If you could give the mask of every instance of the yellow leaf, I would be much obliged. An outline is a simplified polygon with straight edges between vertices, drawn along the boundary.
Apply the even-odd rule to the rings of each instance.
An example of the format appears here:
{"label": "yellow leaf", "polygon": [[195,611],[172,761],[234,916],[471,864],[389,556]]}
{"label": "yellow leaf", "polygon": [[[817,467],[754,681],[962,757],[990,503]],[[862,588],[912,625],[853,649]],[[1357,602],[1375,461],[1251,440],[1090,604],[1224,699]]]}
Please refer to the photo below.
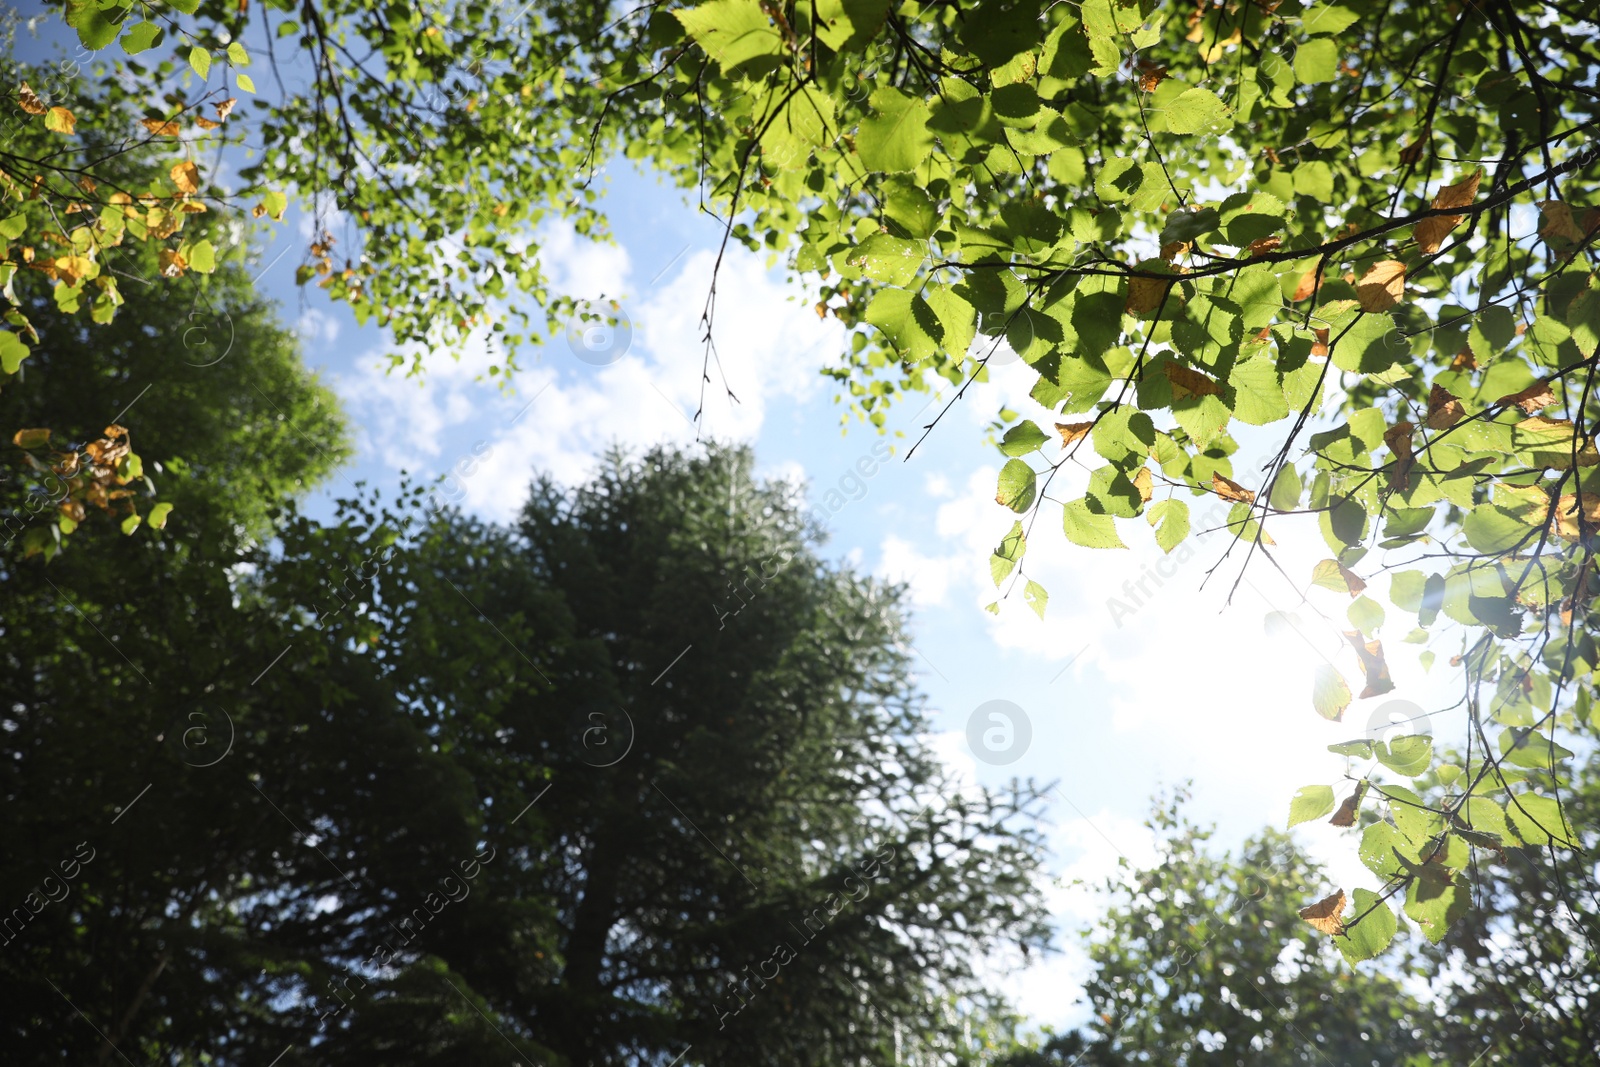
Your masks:
{"label": "yellow leaf", "polygon": [[160,273],[166,277],[173,278],[181,276],[187,267],[187,261],[178,251],[169,249],[162,249],[159,254]]}
{"label": "yellow leaf", "polygon": [[[1426,218],[1418,222],[1414,229],[1414,235],[1423,254],[1430,255],[1438,251],[1445,238],[1462,220],[1462,215],[1443,215]],[[1468,177],[1454,184],[1443,187],[1432,201],[1431,207],[1436,210],[1466,207],[1472,203],[1478,190],[1482,172],[1481,167]]]}
{"label": "yellow leaf", "polygon": [[1171,281],[1162,278],[1130,277],[1128,293],[1125,308],[1128,312],[1135,314],[1143,314],[1154,311],[1161,305]]}
{"label": "yellow leaf", "polygon": [[192,161],[183,161],[171,167],[170,176],[180,191],[186,194],[194,194],[198,192],[199,184],[199,177],[197,169]]}
{"label": "yellow leaf", "polygon": [[1338,827],[1354,827],[1358,810],[1365,790],[1363,786],[1358,786],[1356,790],[1346,797],[1335,812],[1328,820],[1329,824]]}
{"label": "yellow leaf", "polygon": [[1299,910],[1299,916],[1319,931],[1334,936],[1341,936],[1344,932],[1342,916],[1346,903],[1346,894],[1341,888],[1333,894],[1313,904]]}
{"label": "yellow leaf", "polygon": [[164,136],[177,137],[181,131],[179,125],[176,121],[146,118],[141,120],[141,124],[151,133],[156,136]]}
{"label": "yellow leaf", "polygon": [[1428,428],[1434,430],[1442,430],[1450,428],[1464,417],[1464,411],[1458,399],[1447,390],[1435,383],[1430,390],[1426,420]]}
{"label": "yellow leaf", "polygon": [[1089,434],[1093,428],[1095,422],[1091,421],[1063,424],[1057,422],[1056,427],[1062,438],[1063,447],[1068,447]]}
{"label": "yellow leaf", "polygon": [[221,122],[214,121],[203,116],[197,116],[194,121],[198,127],[203,130],[209,130],[221,127]]}
{"label": "yellow leaf", "polygon": [[1153,492],[1153,482],[1151,472],[1148,467],[1141,467],[1132,479],[1132,483],[1138,492],[1142,503],[1148,504],[1152,498]]}
{"label": "yellow leaf", "polygon": [[1221,390],[1217,383],[1201,373],[1176,363],[1166,363],[1164,367],[1164,372],[1171,385],[1173,400],[1178,402],[1197,396],[1220,395]]}
{"label": "yellow leaf", "polygon": [[51,433],[49,428],[37,428],[35,429],[23,429],[16,432],[13,437],[13,442],[16,446],[26,449],[38,448],[48,444]]}
{"label": "yellow leaf", "polygon": [[31,89],[25,81],[19,85],[18,94],[19,104],[23,111],[32,115],[41,115],[46,113],[47,107]]}
{"label": "yellow leaf", "polygon": [[50,107],[46,115],[45,124],[47,129],[65,135],[73,135],[75,130],[75,115],[65,107]]}
{"label": "yellow leaf", "polygon": [[1212,478],[1212,487],[1217,496],[1224,501],[1233,502],[1253,503],[1256,497],[1254,493],[1245,489],[1237,483],[1223,476],[1219,472],[1213,471]]}
{"label": "yellow leaf", "polygon": [[1365,699],[1392,691],[1394,686],[1389,674],[1383,649],[1380,641],[1364,641],[1359,631],[1345,632],[1346,638],[1352,646],[1361,662],[1366,676],[1366,685],[1358,697]]}
{"label": "yellow leaf", "polygon": [[237,98],[231,97],[215,105],[219,121],[226,120],[233,110],[237,103]]}
{"label": "yellow leaf", "polygon": [[1372,265],[1356,284],[1357,297],[1362,311],[1370,313],[1383,312],[1398,305],[1404,296],[1405,269],[1401,261],[1385,260]]}
{"label": "yellow leaf", "polygon": [[1545,218],[1539,232],[1540,236],[1548,241],[1553,237],[1575,243],[1583,241],[1585,235],[1573,219],[1571,205],[1558,201],[1544,201],[1537,205]]}
{"label": "yellow leaf", "polygon": [[1523,390],[1516,393],[1503,396],[1496,401],[1497,405],[1515,404],[1527,415],[1532,415],[1557,401],[1548,381],[1538,381]]}
{"label": "yellow leaf", "polygon": [[1565,539],[1575,541],[1585,534],[1591,534],[1600,529],[1600,494],[1585,493],[1582,501],[1581,514],[1576,494],[1565,494],[1558,499],[1556,507],[1558,533]]}
{"label": "yellow leaf", "polygon": [[1302,276],[1291,299],[1296,302],[1307,299],[1317,290],[1320,279],[1320,271],[1311,268]]}
{"label": "yellow leaf", "polygon": [[1414,426],[1410,421],[1400,421],[1384,432],[1383,439],[1395,458],[1396,463],[1391,478],[1391,483],[1403,492],[1409,485],[1409,474],[1414,463],[1414,451],[1412,437]]}

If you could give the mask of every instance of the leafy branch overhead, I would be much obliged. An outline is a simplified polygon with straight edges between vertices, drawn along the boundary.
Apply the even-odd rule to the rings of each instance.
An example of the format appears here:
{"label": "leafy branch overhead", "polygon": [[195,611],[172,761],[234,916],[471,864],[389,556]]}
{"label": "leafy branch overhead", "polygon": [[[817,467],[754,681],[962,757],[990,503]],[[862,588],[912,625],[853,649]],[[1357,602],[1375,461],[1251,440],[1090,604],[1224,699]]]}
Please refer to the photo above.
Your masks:
{"label": "leafy branch overhead", "polygon": [[[316,234],[298,274],[420,351],[486,331],[509,374],[520,348],[566,311],[538,264],[541,225],[556,217],[601,237],[594,178],[611,155],[648,163],[696,193],[729,242],[774,255],[821,286],[820,309],[855,330],[850,349],[827,369],[857,415],[880,429],[906,394],[951,390],[928,432],[1003,350],[1025,362],[1043,418],[1004,413],[994,581],[1044,615],[1049,593],[1027,573],[1027,546],[1053,530],[1084,549],[1115,550],[1151,540],[1169,554],[1220,525],[1236,580],[1250,563],[1276,564],[1273,531],[1314,522],[1331,558],[1298,581],[1345,600],[1344,648],[1307,681],[1312,709],[1332,720],[1390,691],[1396,634],[1462,671],[1458,756],[1444,746],[1348,747],[1353,783],[1301,792],[1293,811],[1360,830],[1362,856],[1385,887],[1306,904],[1352,960],[1378,953],[1407,919],[1432,938],[1462,913],[1472,866],[1570,839],[1560,800],[1571,733],[1592,728],[1600,484],[1594,381],[1600,334],[1600,156],[1594,13],[1570,2],[1400,5],[1381,0],[1222,3],[820,0],[648,4],[612,12],[540,0],[519,11],[470,1],[377,10],[357,0],[177,3],[71,0],[65,17],[104,66],[91,94],[16,92],[30,148],[0,157],[10,203],[4,279],[43,274],[63,308],[107,318],[123,298],[105,264],[122,241],[161,242],[161,273],[198,285],[218,258],[243,254],[208,227],[228,207],[281,219],[292,198],[308,210]],[[223,193],[198,145],[247,131],[261,150],[237,171],[248,191]],[[304,87],[272,94],[259,56],[270,43],[277,68],[302,72]],[[1275,442],[1263,464],[1241,460],[1240,426]],[[7,372],[23,363],[25,322],[0,340]]]}

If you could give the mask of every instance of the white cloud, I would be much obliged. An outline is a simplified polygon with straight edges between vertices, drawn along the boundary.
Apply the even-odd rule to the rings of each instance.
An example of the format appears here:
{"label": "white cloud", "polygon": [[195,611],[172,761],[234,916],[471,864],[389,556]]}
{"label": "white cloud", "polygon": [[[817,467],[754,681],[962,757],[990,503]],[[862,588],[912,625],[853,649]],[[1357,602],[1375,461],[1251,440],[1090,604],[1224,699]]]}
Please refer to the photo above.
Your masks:
{"label": "white cloud", "polygon": [[[618,299],[633,328],[629,346],[615,362],[598,367],[577,359],[564,337],[553,337],[513,397],[483,378],[494,358],[487,344],[476,338],[459,361],[428,352],[420,377],[388,372],[382,354],[376,352],[338,386],[365,433],[361,451],[394,466],[441,474],[455,462],[442,442],[482,440],[490,449],[478,472],[465,482],[463,505],[492,520],[514,516],[536,471],[547,472],[566,484],[583,480],[592,470],[596,455],[613,443],[635,448],[670,442],[689,444],[698,436],[690,418],[702,404],[701,369],[706,356],[701,315],[712,278],[714,254],[702,250],[680,258],[659,282],[630,297],[632,266],[626,249],[587,242],[567,228],[552,226],[542,237],[542,258],[556,288],[573,296]],[[833,319],[822,323],[805,304],[792,299],[793,286],[770,274],[758,257],[736,248],[729,251],[718,276],[713,355],[709,364],[700,437],[747,440],[757,436],[773,404],[795,404],[817,392],[823,358],[843,346],[843,327]]]}

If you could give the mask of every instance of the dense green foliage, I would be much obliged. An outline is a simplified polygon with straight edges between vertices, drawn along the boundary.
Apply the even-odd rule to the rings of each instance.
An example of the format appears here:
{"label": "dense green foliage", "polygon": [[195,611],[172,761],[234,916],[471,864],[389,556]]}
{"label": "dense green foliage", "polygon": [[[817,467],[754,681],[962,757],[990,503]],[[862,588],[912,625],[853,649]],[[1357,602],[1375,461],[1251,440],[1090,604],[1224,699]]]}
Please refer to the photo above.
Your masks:
{"label": "dense green foliage", "polygon": [[976,962],[999,944],[1042,944],[1034,792],[960,794],[921,739],[927,725],[904,658],[899,592],[818,562],[813,529],[791,487],[752,482],[747,452],[610,457],[590,484],[569,491],[541,481],[517,525],[490,527],[435,508],[418,489],[395,501],[358,493],[331,526],[297,515],[293,502],[341,456],[343,427],[331,398],[301,371],[296,346],[226,267],[213,280],[205,330],[239,327],[233,353],[201,369],[175,359],[157,325],[181,317],[165,295],[129,305],[87,345],[82,321],[47,304],[33,308],[39,362],[0,396],[8,421],[46,419],[75,434],[83,412],[114,411],[150,383],[122,424],[173,460],[150,475],[177,504],[165,528],[134,537],[91,517],[64,553],[5,559],[3,793],[7,802],[0,965],[8,1062],[267,1063],[290,1047],[306,1062],[439,1064],[505,1058],[578,1065],[670,1060],[693,1045],[695,1063],[831,1064],[949,1038],[951,998],[988,999]]}

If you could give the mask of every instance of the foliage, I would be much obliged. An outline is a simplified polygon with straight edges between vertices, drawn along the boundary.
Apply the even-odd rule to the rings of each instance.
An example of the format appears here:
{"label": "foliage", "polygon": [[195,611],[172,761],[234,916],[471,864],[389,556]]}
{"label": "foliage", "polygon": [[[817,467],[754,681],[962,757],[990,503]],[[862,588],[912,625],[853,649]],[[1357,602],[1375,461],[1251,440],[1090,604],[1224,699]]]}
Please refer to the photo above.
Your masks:
{"label": "foliage", "polygon": [[[81,549],[7,575],[5,791],[15,822],[1,888],[28,913],[36,879],[87,836],[96,858],[65,878],[66,894],[9,931],[0,967],[9,1000],[7,1047],[30,1062],[111,1052],[74,1014],[80,1008],[124,1054],[182,1062],[265,1063],[291,1045],[325,1063],[445,1063],[518,1055],[540,1063],[667,1061],[693,1045],[696,1063],[819,1062],[890,1054],[902,1025],[931,1043],[947,1037],[949,997],[985,998],[973,961],[1000,942],[1042,942],[1034,792],[962,794],[920,739],[926,727],[901,646],[900,593],[820,563],[801,504],[787,486],[751,483],[748,453],[713,448],[702,456],[613,457],[590,484],[570,491],[543,481],[516,527],[491,527],[423,506],[420,489],[398,501],[350,498],[337,526],[279,514],[273,551],[226,537],[227,509],[198,509],[185,549],[90,529]],[[183,409],[174,402],[172,449],[185,453]],[[242,385],[252,372],[228,359],[216,367]],[[218,456],[213,477],[245,461],[237,451]]]}
{"label": "foliage", "polygon": [[[1027,574],[1026,546],[1039,516],[1061,512],[1064,537],[1091,550],[1125,547],[1143,516],[1165,552],[1179,549],[1206,498],[1237,537],[1238,567],[1273,555],[1270,529],[1313,515],[1333,557],[1312,578],[1338,575],[1351,595],[1348,665],[1318,671],[1313,705],[1331,719],[1391,688],[1384,648],[1414,615],[1413,640],[1458,648],[1470,749],[1461,767],[1441,767],[1431,751],[1360,751],[1359,800],[1384,816],[1383,891],[1344,910],[1320,891],[1329,931],[1354,960],[1384,949],[1392,900],[1433,937],[1460,916],[1471,869],[1510,846],[1543,847],[1573,832],[1559,807],[1568,740],[1592,722],[1594,541],[1600,516],[1591,383],[1600,335],[1600,287],[1591,268],[1600,222],[1593,12],[1560,0],[1485,8],[1322,0],[1308,7],[1256,0],[1201,4],[987,0],[979,4],[734,0],[640,5],[612,19],[607,6],[532,3],[521,20],[475,0],[390,9],[357,1],[179,4],[176,13],[128,0],[85,0],[64,10],[85,46],[157,55],[115,59],[131,79],[99,79],[110,101],[151,108],[151,78],[181,75],[191,86],[152,122],[164,123],[251,59],[239,39],[257,12],[264,44],[291,46],[308,81],[251,117],[266,152],[243,169],[245,180],[314,202],[319,232],[300,274],[411,341],[488,326],[509,345],[525,336],[517,292],[560,314],[529,251],[539,221],[562,213],[595,230],[589,176],[616,146],[696,187],[735,239],[825,279],[823,310],[860,329],[835,376],[858,412],[879,427],[902,394],[976,380],[1004,342],[1038,374],[1031,396],[1051,411],[1062,452],[1044,427],[1009,415],[997,501],[1022,516],[996,554],[995,577],[1042,615],[1048,592]],[[1242,426],[1276,435],[1264,469],[1234,469]],[[1389,576],[1394,623],[1356,582]],[[348,232],[345,269],[333,264],[330,198]],[[37,137],[84,136],[44,107]],[[714,339],[714,288],[705,310],[708,370]],[[1071,472],[1095,456],[1086,485]]]}
{"label": "foliage", "polygon": [[1094,970],[1084,989],[1090,1010],[1086,1064],[1118,1064],[1159,1061],[1189,1067],[1316,1063],[1426,1065],[1436,1045],[1434,1012],[1409,994],[1392,973],[1417,969],[1410,953],[1399,953],[1387,973],[1352,974],[1328,942],[1296,915],[1295,898],[1316,888],[1325,875],[1285,834],[1268,829],[1244,843],[1237,855],[1215,855],[1205,847],[1210,834],[1183,817],[1180,796],[1157,808],[1147,824],[1156,835],[1157,864],[1137,871],[1126,861],[1104,887],[1109,907],[1096,921],[1089,949]]}
{"label": "foliage", "polygon": [[[297,342],[256,295],[242,266],[221,266],[203,294],[165,285],[150,289],[109,324],[92,324],[56,305],[44,283],[31,279],[17,287],[19,305],[39,339],[33,357],[0,392],[0,422],[11,439],[6,458],[6,544],[19,540],[25,555],[53,556],[79,524],[114,506],[122,532],[133,535],[141,517],[133,498],[105,499],[130,484],[160,501],[142,513],[154,529],[171,521],[179,538],[165,542],[177,551],[201,533],[228,541],[264,534],[270,510],[328,476],[349,453],[335,397],[302,369]],[[103,425],[120,418],[128,432],[116,443],[101,437]],[[136,266],[152,267],[157,253],[145,249],[130,261]],[[151,459],[148,466],[126,447],[134,438]]]}
{"label": "foliage", "polygon": [[[1414,1065],[1451,1064],[1585,1064],[1593,1061],[1600,960],[1592,951],[1594,875],[1576,850],[1562,852],[1550,866],[1518,859],[1483,872],[1477,906],[1438,943],[1411,937],[1372,974],[1353,974],[1295,912],[1291,899],[1327,880],[1326,872],[1280,831],[1266,829],[1230,853],[1210,847],[1210,832],[1188,821],[1182,793],[1157,806],[1147,824],[1156,834],[1157,861],[1141,869],[1126,861],[1099,888],[1108,907],[1093,923],[1089,950],[1093,969],[1086,987],[1087,1026],[1018,1045],[995,1061],[998,1067],[1107,1067],[1156,1062],[1176,1065],[1317,1063]],[[1584,825],[1591,826],[1600,768],[1592,759],[1582,765],[1566,802]]]}

